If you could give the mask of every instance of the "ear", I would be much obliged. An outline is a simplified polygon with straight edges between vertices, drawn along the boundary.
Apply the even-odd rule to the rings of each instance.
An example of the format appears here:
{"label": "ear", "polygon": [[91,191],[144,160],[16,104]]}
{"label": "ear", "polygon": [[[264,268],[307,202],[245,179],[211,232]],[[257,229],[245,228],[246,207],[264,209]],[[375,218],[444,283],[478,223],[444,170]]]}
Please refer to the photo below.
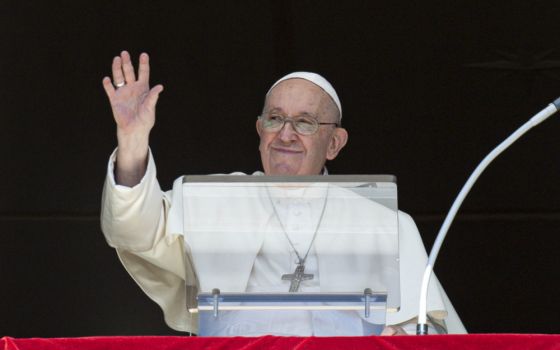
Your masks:
{"label": "ear", "polygon": [[336,128],[332,136],[327,150],[326,159],[331,160],[335,159],[341,149],[345,146],[348,139],[348,135],[347,131],[343,128]]}
{"label": "ear", "polygon": [[261,127],[261,124],[259,119],[257,119],[256,122],[256,129],[259,136],[260,138],[261,136],[262,131]]}

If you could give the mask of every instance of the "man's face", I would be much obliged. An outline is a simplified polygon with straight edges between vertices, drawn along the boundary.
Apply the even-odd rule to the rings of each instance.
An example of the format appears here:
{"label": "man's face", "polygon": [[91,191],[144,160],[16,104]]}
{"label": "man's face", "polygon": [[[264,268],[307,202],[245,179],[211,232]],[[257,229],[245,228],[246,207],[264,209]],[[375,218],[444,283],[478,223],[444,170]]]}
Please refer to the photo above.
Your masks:
{"label": "man's face", "polygon": [[[259,148],[265,175],[315,175],[320,174],[326,160],[333,160],[346,142],[347,135],[345,130],[341,128],[336,128],[332,125],[321,125],[316,133],[312,135],[301,135],[296,132],[291,123],[286,123],[280,131],[272,132],[263,129],[260,121],[257,121],[257,131],[260,137],[260,144]],[[328,95],[316,85],[304,79],[289,79],[278,84],[269,94],[266,100],[263,115],[271,112],[291,118],[304,115],[314,116],[319,122],[337,122],[337,109]]]}

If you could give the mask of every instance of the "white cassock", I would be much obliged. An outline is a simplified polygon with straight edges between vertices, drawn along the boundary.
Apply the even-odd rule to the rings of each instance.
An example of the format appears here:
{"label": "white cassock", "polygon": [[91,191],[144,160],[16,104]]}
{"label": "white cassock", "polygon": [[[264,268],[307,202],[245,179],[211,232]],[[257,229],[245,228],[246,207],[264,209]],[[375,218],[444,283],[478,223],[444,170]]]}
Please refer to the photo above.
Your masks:
{"label": "white cassock", "polygon": [[[305,254],[318,223],[318,233],[306,263],[306,273],[314,273],[313,280],[303,282],[300,290],[304,292],[359,292],[371,287],[376,274],[373,256],[380,256],[379,250],[383,245],[382,235],[347,234],[341,235],[335,232],[348,232],[348,217],[367,217],[371,226],[382,227],[386,209],[369,201],[367,206],[326,202],[324,214],[320,220],[318,206],[310,201],[298,203],[277,201],[273,204],[269,196],[260,196],[251,204],[235,206],[234,215],[243,218],[261,218],[241,220],[243,227],[234,228],[235,234],[219,226],[228,226],[227,215],[216,214],[209,231],[207,221],[192,218],[208,218],[207,209],[202,203],[183,197],[182,177],[176,180],[171,191],[162,192],[156,179],[155,163],[150,153],[146,174],[140,184],[132,188],[116,185],[113,176],[113,165],[115,157],[114,152],[109,161],[107,178],[104,189],[101,226],[109,245],[115,248],[123,265],[146,294],[162,308],[166,323],[175,330],[197,333],[198,321],[196,315],[187,312],[187,298],[192,304],[198,290],[209,291],[215,288],[230,292],[258,291],[287,292],[289,281],[281,281],[281,275],[294,272],[296,257],[285,235],[289,236],[301,256]],[[216,335],[255,335],[270,334],[270,328],[278,335],[362,335],[366,327],[357,312],[330,313],[302,311],[296,314],[264,313],[258,320],[241,318],[227,323]],[[401,299],[399,312],[387,313],[387,324],[407,324],[406,331],[413,332],[418,308],[419,290],[427,257],[414,221],[407,214],[398,212]],[[429,315],[438,323],[444,323],[449,333],[466,333],[465,329],[435,275],[430,284],[428,305]],[[332,253],[334,249],[354,253],[352,259],[343,259]],[[340,271],[357,271],[349,276]],[[232,208],[231,203],[224,203],[224,208]],[[363,247],[378,247],[376,252]],[[276,206],[276,213],[270,210],[271,204]]]}

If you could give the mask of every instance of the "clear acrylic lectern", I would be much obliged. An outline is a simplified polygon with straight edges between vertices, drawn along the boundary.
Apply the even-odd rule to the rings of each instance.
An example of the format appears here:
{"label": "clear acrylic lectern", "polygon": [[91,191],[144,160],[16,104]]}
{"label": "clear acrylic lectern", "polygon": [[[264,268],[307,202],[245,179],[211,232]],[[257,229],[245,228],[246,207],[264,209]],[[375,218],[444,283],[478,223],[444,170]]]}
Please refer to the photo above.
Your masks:
{"label": "clear acrylic lectern", "polygon": [[197,289],[198,298],[187,305],[189,311],[199,314],[199,335],[217,336],[302,335],[330,336],[379,334],[385,325],[386,312],[395,312],[400,308],[397,190],[395,177],[374,175],[288,176],[186,176],[183,180],[183,230],[188,259],[197,280],[197,286],[188,286],[187,290]]}

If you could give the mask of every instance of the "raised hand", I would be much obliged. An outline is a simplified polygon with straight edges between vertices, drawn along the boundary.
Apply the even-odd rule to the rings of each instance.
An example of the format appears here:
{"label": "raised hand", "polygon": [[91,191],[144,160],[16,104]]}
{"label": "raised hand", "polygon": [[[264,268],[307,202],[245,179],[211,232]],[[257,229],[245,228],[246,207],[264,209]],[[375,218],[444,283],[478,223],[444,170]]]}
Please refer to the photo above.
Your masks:
{"label": "raised hand", "polygon": [[155,122],[155,113],[156,105],[159,95],[163,89],[163,85],[157,85],[150,89],[149,84],[150,65],[147,53],[141,53],[139,60],[138,79],[136,79],[135,71],[128,52],[123,51],[120,56],[114,57],[112,65],[113,82],[108,76],[103,79],[103,86],[109,99],[117,128],[118,149],[117,154],[117,164],[115,172],[117,183],[130,186],[137,184],[145,173],[148,152],[149,134]]}
{"label": "raised hand", "polygon": [[119,132],[128,135],[134,133],[141,133],[148,134],[155,122],[155,108],[159,94],[163,89],[163,85],[157,85],[150,90],[149,85],[149,77],[150,73],[149,58],[146,53],[142,53],[139,60],[138,79],[136,79],[133,65],[129,53],[124,50],[120,56],[114,57],[112,66],[113,80],[116,90],[108,76],[103,79],[103,85],[109,99],[117,126]]}

